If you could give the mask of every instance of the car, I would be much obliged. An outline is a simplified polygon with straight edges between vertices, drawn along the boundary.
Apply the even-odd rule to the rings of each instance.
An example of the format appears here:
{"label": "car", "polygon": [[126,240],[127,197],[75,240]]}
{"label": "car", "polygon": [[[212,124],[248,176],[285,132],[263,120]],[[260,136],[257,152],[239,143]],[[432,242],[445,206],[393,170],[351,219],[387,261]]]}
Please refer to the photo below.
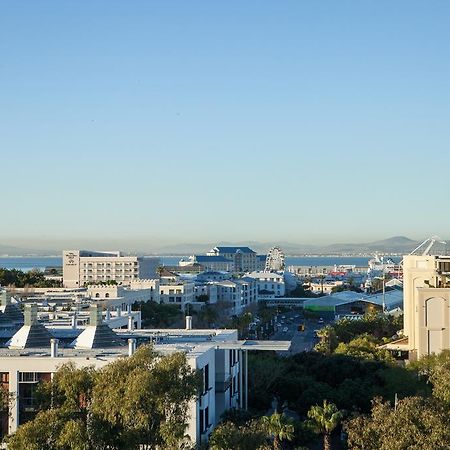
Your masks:
{"label": "car", "polygon": [[323,318],[319,318],[318,323],[320,324],[324,324],[324,319]]}

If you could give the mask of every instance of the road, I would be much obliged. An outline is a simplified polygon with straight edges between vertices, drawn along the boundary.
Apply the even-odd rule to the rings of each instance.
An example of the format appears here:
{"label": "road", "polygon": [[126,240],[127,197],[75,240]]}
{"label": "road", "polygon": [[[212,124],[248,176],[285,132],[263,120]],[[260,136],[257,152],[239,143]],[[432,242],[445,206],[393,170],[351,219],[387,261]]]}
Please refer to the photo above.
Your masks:
{"label": "road", "polygon": [[[301,314],[295,311],[292,312],[279,314],[276,321],[282,326],[278,326],[278,331],[269,338],[273,340],[291,340],[291,348],[290,352],[280,352],[280,354],[293,354],[312,350],[317,341],[315,334],[315,330],[319,329],[326,325],[326,323],[319,324],[317,319],[304,319]],[[298,324],[305,324],[305,331],[298,331]],[[287,332],[282,330],[287,328]]]}

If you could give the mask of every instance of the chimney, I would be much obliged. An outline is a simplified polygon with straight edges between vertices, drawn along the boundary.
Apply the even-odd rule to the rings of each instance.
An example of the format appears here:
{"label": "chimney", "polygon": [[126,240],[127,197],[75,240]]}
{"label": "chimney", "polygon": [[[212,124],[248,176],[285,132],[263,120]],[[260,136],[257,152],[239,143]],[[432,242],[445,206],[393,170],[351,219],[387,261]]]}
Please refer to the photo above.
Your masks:
{"label": "chimney", "polygon": [[38,309],[37,304],[27,304],[29,305],[25,305],[24,316],[24,325],[26,326],[30,326],[37,323],[37,315]]}
{"label": "chimney", "polygon": [[128,340],[128,356],[130,356],[131,357],[134,353],[136,349],[136,340],[135,338],[131,338],[129,339]]}
{"label": "chimney", "polygon": [[51,357],[54,358],[58,357],[58,344],[59,340],[57,339],[50,339],[51,351]]}
{"label": "chimney", "polygon": [[132,315],[129,315],[128,318],[128,330],[131,331],[134,329],[134,319]]}
{"label": "chimney", "polygon": [[185,319],[186,319],[186,330],[191,330],[192,328],[192,316],[188,315]]}

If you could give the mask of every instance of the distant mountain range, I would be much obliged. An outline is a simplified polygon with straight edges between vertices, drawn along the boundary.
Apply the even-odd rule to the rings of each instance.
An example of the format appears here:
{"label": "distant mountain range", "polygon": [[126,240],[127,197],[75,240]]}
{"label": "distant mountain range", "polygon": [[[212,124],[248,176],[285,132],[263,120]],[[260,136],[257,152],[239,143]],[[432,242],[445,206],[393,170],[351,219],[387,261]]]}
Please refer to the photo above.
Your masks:
{"label": "distant mountain range", "polygon": [[208,251],[216,245],[228,246],[232,245],[237,246],[248,246],[259,253],[266,253],[272,246],[279,246],[286,254],[293,255],[303,255],[307,254],[322,255],[345,255],[371,254],[375,252],[386,253],[408,253],[415,249],[422,241],[415,241],[403,236],[397,236],[383,240],[366,243],[338,243],[324,246],[308,244],[299,244],[288,242],[276,242],[264,243],[252,241],[248,242],[226,242],[203,244],[186,243],[162,247],[159,252],[163,254],[169,254],[178,255],[198,253],[202,254]]}
{"label": "distant mountain range", "polygon": [[[202,244],[196,243],[189,243],[169,245],[158,247],[147,248],[143,246],[138,253],[142,254],[179,255],[204,254],[216,245],[229,246],[248,246],[259,253],[266,253],[272,246],[279,246],[288,255],[350,255],[371,254],[375,252],[395,254],[405,254],[410,252],[422,242],[413,240],[403,236],[396,236],[387,239],[365,243],[340,243],[323,246],[319,245],[305,244],[299,244],[281,241],[275,242],[258,242],[254,241],[240,242],[219,242]],[[23,248],[0,244],[0,256],[37,256],[60,255],[62,249],[37,249]],[[134,254],[136,250],[123,246],[117,250],[129,251]],[[99,250],[105,246],[99,244]]]}

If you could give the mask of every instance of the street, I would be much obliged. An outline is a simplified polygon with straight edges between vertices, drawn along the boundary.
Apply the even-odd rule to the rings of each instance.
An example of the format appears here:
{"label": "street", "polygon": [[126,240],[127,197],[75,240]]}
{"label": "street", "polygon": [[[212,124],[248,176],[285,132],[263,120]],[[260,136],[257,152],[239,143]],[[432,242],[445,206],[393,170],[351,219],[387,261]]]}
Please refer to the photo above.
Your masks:
{"label": "street", "polygon": [[[280,313],[277,318],[278,327],[277,328],[278,331],[271,336],[270,340],[291,340],[291,348],[290,352],[280,352],[280,354],[294,354],[299,352],[312,350],[317,341],[315,335],[315,331],[325,326],[328,323],[319,324],[317,319],[304,319],[302,314],[296,311],[291,311],[293,312]],[[298,327],[301,323],[305,325],[305,331],[298,331]]]}

